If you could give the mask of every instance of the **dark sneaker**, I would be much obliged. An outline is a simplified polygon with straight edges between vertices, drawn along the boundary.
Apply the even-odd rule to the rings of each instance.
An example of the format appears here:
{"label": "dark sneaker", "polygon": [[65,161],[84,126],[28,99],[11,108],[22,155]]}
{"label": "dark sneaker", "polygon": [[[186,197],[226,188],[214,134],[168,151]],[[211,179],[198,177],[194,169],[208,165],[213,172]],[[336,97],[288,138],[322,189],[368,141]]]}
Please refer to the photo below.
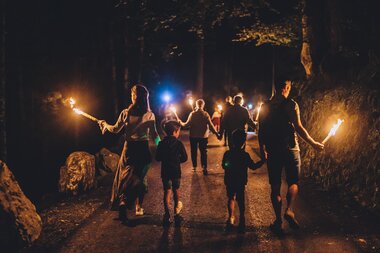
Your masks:
{"label": "dark sneaker", "polygon": [[174,218],[174,222],[176,227],[180,227],[183,221],[183,217],[180,215],[175,215]]}
{"label": "dark sneaker", "polygon": [[238,232],[241,233],[245,233],[246,228],[244,215],[241,219],[240,217],[238,228]]}
{"label": "dark sneaker", "polygon": [[169,214],[165,214],[163,218],[163,226],[166,227],[170,225],[170,215]]}
{"label": "dark sneaker", "polygon": [[233,231],[232,230],[234,226],[233,226],[235,219],[235,217],[234,216],[230,217],[228,220],[227,218],[225,229],[226,233],[227,232]]}
{"label": "dark sneaker", "polygon": [[295,229],[299,229],[300,227],[298,222],[295,218],[295,216],[294,212],[293,212],[289,210],[287,210],[284,215],[284,218],[288,223],[290,227],[290,228]]}
{"label": "dark sneaker", "polygon": [[282,223],[278,221],[276,221],[269,226],[269,227],[272,232],[276,235],[281,237],[284,236],[284,232],[282,228]]}
{"label": "dark sneaker", "polygon": [[119,206],[119,208],[118,219],[123,222],[127,220],[127,215],[126,210],[127,210],[125,205],[123,205]]}

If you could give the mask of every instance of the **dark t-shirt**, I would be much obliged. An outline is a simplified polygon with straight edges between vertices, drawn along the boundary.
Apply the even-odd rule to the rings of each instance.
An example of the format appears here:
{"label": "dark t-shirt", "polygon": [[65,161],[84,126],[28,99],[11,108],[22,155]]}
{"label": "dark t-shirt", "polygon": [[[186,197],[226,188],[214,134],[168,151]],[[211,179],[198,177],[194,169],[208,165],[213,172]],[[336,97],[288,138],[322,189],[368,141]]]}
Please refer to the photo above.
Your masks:
{"label": "dark t-shirt", "polygon": [[276,152],[280,152],[286,150],[299,150],[297,135],[295,131],[293,123],[297,120],[297,114],[299,114],[299,108],[297,103],[291,99],[285,99],[283,96],[278,96],[263,105],[260,112],[259,123],[259,137],[260,143],[266,146],[267,151],[271,153]]}
{"label": "dark t-shirt", "polygon": [[236,149],[234,148],[225,152],[223,157],[222,166],[225,171],[224,181],[225,185],[230,186],[243,186],[247,184],[247,168],[255,169],[259,167],[257,164],[255,164],[248,153],[241,149]]}
{"label": "dark t-shirt", "polygon": [[172,179],[181,177],[181,169],[180,164],[187,161],[187,155],[186,151],[182,142],[173,136],[166,136],[159,144],[157,148],[156,155],[156,160],[162,162],[161,167],[161,178],[167,178]]}

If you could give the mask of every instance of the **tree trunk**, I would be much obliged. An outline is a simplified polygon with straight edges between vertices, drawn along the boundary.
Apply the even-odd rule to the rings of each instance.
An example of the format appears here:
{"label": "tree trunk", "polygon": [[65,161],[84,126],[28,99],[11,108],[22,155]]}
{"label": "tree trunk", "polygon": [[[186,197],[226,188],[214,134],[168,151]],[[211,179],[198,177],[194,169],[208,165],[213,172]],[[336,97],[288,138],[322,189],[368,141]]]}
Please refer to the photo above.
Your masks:
{"label": "tree trunk", "polygon": [[198,45],[197,51],[198,49],[197,56],[197,73],[196,90],[196,94],[200,97],[204,96],[203,95],[204,81],[204,38],[198,38],[198,42],[197,47]]}
{"label": "tree trunk", "polygon": [[301,62],[304,68],[307,79],[309,79],[314,75],[314,71],[313,68],[314,68],[311,50],[311,45],[312,28],[310,19],[308,13],[308,0],[304,0],[303,2],[302,15],[302,41],[301,58]]}
{"label": "tree trunk", "polygon": [[7,155],[7,143],[6,139],[7,135],[6,128],[6,88],[5,90],[6,82],[5,54],[6,50],[5,51],[6,45],[5,46],[6,38],[6,21],[5,17],[6,11],[6,0],[1,0],[0,5],[1,3],[1,28],[2,26],[1,33],[1,41],[0,46],[1,44],[0,69],[0,78],[1,76],[0,85],[0,160],[6,161]]}

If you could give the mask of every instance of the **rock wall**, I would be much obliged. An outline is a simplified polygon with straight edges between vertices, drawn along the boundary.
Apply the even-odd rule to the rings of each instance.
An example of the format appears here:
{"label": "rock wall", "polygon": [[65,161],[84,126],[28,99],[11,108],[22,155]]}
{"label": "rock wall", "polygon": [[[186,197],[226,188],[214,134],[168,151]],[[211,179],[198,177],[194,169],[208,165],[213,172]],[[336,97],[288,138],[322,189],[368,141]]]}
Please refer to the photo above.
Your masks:
{"label": "rock wall", "polygon": [[34,205],[24,194],[9,168],[0,160],[0,249],[5,250],[4,252],[8,252],[7,249],[12,250],[26,246],[28,246],[39,237],[42,229],[42,224],[40,216],[37,213]]}
{"label": "rock wall", "polygon": [[300,105],[303,123],[315,140],[322,141],[338,118],[345,119],[337,133],[326,143],[325,150],[319,153],[315,152],[311,147],[302,142],[301,147],[301,153],[303,160],[303,175],[312,177],[328,190],[336,190],[344,195],[354,199],[363,206],[380,214],[380,198],[378,193],[380,184],[380,91],[363,88],[347,88],[342,87],[331,90],[312,92],[296,99]]}

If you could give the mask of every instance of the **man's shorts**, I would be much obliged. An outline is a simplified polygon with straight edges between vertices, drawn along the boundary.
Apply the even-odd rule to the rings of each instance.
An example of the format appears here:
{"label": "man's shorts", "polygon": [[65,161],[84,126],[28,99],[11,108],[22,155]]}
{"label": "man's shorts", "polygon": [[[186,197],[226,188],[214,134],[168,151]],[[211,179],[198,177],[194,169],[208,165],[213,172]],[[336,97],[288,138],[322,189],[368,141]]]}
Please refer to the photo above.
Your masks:
{"label": "man's shorts", "polygon": [[283,168],[285,169],[286,179],[288,186],[298,183],[301,166],[301,162],[300,153],[298,150],[288,150],[281,152],[268,154],[268,159],[267,163],[268,171],[269,181],[271,185],[281,185],[281,177]]}
{"label": "man's shorts", "polygon": [[172,189],[175,190],[179,189],[180,185],[180,183],[181,179],[179,178],[162,178],[162,181],[164,190],[168,190]]}

